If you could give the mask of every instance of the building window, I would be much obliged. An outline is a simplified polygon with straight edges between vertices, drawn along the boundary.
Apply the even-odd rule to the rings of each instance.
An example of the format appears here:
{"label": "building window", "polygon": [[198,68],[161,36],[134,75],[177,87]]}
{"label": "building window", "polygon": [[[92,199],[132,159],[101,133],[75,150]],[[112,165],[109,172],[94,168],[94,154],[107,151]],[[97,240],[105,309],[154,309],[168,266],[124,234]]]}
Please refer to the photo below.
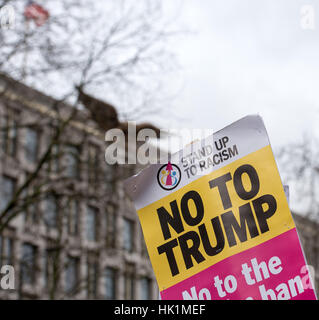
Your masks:
{"label": "building window", "polygon": [[124,279],[124,299],[127,300],[133,300],[135,297],[135,268],[133,264],[127,264],[125,268]]}
{"label": "building window", "polygon": [[112,300],[116,299],[116,279],[117,273],[116,269],[109,267],[108,266],[105,270],[104,274],[105,288],[105,299],[110,300]]}
{"label": "building window", "polygon": [[44,215],[44,221],[45,225],[49,228],[57,228],[58,222],[58,200],[57,196],[53,194],[49,194],[45,200]]}
{"label": "building window", "polygon": [[24,189],[23,194],[24,203],[26,208],[25,215],[25,222],[28,223],[37,223],[38,221],[38,200],[40,191],[39,191],[37,187],[29,187],[28,189]]}
{"label": "building window", "polygon": [[124,230],[123,234],[124,240],[123,238],[124,246],[124,250],[126,250],[128,252],[132,252],[134,248],[134,221],[130,220],[131,219],[124,218]]}
{"label": "building window", "polygon": [[111,165],[105,165],[104,168],[103,172],[104,178],[103,177],[104,186],[107,192],[112,192],[114,189],[114,171]]}
{"label": "building window", "polygon": [[98,278],[98,264],[99,263],[95,262],[88,261],[87,266],[87,297],[90,299],[95,299],[97,298]]}
{"label": "building window", "polygon": [[17,115],[12,110],[8,110],[7,114],[4,118],[4,126],[1,131],[2,131],[2,143],[3,151],[8,155],[12,157],[16,157],[17,148],[18,126],[17,119],[16,121]]}
{"label": "building window", "polygon": [[142,277],[140,280],[140,298],[143,300],[150,300],[151,298],[151,279],[147,277]]}
{"label": "building window", "polygon": [[68,256],[67,258],[65,274],[65,290],[69,295],[73,295],[77,293],[76,292],[79,286],[79,258]]}
{"label": "building window", "polygon": [[88,182],[91,186],[95,187],[98,185],[99,175],[99,149],[97,146],[93,145],[89,145],[88,156]]}
{"label": "building window", "polygon": [[65,146],[65,175],[70,178],[78,178],[79,174],[79,165],[80,161],[79,156],[80,156],[78,147],[72,145],[69,145]]}
{"label": "building window", "polygon": [[106,246],[114,248],[115,247],[116,227],[116,220],[115,215],[113,211],[108,211],[105,213],[106,227],[105,226],[106,234]]}
{"label": "building window", "polygon": [[59,144],[53,144],[51,151],[50,157],[48,163],[48,172],[56,174],[59,173],[60,167],[60,148]]}
{"label": "building window", "polygon": [[45,259],[44,264],[45,262],[44,269],[45,271],[44,276],[44,280],[45,286],[48,291],[50,291],[55,287],[57,287],[58,277],[59,267],[58,269],[59,263],[59,250],[53,249],[49,249],[45,250]]}
{"label": "building window", "polygon": [[69,235],[74,236],[78,235],[78,231],[79,225],[78,227],[79,221],[79,204],[77,200],[76,199],[72,199],[69,201],[68,210],[68,231]]}
{"label": "building window", "polygon": [[36,247],[28,243],[24,243],[22,247],[21,269],[21,276],[22,284],[34,284],[36,279],[35,275],[36,267]]}
{"label": "building window", "polygon": [[87,237],[87,240],[92,241],[96,241],[97,239],[97,221],[98,211],[96,208],[92,207],[89,206],[87,209],[87,221],[86,225],[87,227],[86,233]]}
{"label": "building window", "polygon": [[16,180],[12,178],[5,176],[2,177],[2,182],[0,186],[0,211],[4,210],[12,199],[14,194],[16,182]]}
{"label": "building window", "polygon": [[37,130],[31,128],[27,128],[26,130],[25,141],[25,156],[27,160],[31,163],[35,163],[37,161],[38,155],[39,139],[39,135]]}
{"label": "building window", "polygon": [[13,240],[10,238],[6,238],[5,247],[4,246],[3,257],[3,265],[13,265]]}
{"label": "building window", "polygon": [[13,265],[13,240],[12,238],[0,236],[0,267],[3,265]]}

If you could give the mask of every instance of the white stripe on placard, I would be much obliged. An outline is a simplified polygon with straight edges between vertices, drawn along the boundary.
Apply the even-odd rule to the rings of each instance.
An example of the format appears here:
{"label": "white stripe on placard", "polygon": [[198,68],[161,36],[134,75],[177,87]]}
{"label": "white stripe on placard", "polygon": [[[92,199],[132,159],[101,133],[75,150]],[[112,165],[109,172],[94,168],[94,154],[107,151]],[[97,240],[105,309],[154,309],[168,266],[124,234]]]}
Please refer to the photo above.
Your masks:
{"label": "white stripe on placard", "polygon": [[[181,171],[181,179],[177,187],[172,190],[165,190],[158,184],[157,175],[159,170],[164,164],[154,164],[150,165],[134,176],[125,181],[125,187],[126,191],[134,202],[137,210],[138,210],[178,190],[188,184],[204,175],[221,168],[237,160],[270,144],[266,130],[262,118],[258,115],[249,115],[237,121],[200,141],[197,141],[187,146],[182,150],[171,155],[171,163],[177,165]],[[216,162],[220,161],[220,163],[216,163],[212,166],[200,166],[199,161],[207,161],[207,158],[211,158],[215,155]],[[196,169],[198,174],[193,176],[190,172],[190,167],[185,165],[189,163],[191,159],[195,161]],[[230,147],[232,156],[221,162],[220,159],[220,152],[228,152]],[[207,157],[203,156],[204,153],[203,148],[211,152]],[[227,143],[222,150],[216,149],[221,146],[223,141]],[[199,155],[202,149],[202,158],[196,160],[196,155]]]}

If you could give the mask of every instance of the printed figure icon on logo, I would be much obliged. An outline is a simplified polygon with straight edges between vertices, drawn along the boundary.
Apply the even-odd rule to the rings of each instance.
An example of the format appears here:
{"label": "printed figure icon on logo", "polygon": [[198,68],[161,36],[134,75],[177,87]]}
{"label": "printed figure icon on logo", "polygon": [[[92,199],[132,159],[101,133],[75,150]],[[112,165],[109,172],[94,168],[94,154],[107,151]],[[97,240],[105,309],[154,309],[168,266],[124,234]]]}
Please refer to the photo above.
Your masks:
{"label": "printed figure icon on logo", "polygon": [[177,187],[181,179],[181,172],[178,166],[169,162],[168,163],[168,164],[162,166],[159,170],[157,175],[157,179],[160,186],[165,190],[171,190]]}

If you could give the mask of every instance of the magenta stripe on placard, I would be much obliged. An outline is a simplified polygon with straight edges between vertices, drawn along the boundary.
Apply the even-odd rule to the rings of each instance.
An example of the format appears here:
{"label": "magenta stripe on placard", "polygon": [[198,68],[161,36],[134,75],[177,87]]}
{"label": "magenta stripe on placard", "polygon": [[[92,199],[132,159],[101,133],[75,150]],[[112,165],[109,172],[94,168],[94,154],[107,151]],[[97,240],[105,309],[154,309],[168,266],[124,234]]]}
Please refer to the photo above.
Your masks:
{"label": "magenta stripe on placard", "polygon": [[233,300],[251,299],[258,300],[283,300],[287,299],[302,300],[315,300],[316,296],[309,277],[309,271],[306,265],[296,229],[294,228],[261,244],[225,259],[187,279],[161,292],[161,298],[164,300],[201,299],[222,300],[228,299]]}

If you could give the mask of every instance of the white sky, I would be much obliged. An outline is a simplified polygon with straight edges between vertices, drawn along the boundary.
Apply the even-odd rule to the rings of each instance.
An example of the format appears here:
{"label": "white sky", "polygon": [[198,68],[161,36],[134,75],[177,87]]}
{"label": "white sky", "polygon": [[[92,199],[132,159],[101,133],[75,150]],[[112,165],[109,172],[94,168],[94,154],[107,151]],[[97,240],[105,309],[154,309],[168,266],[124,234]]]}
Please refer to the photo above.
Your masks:
{"label": "white sky", "polygon": [[181,119],[171,119],[169,123],[171,127],[209,128],[217,130],[248,114],[259,113],[264,119],[274,149],[288,142],[298,141],[303,133],[316,131],[319,115],[319,22],[312,31],[301,28],[301,8],[305,5],[313,5],[315,24],[319,18],[319,6],[315,1],[281,0],[185,0],[179,22],[196,33],[179,38],[173,49],[178,55],[183,70],[181,76],[170,79],[172,87],[178,87],[182,84],[183,88],[172,104]]}

